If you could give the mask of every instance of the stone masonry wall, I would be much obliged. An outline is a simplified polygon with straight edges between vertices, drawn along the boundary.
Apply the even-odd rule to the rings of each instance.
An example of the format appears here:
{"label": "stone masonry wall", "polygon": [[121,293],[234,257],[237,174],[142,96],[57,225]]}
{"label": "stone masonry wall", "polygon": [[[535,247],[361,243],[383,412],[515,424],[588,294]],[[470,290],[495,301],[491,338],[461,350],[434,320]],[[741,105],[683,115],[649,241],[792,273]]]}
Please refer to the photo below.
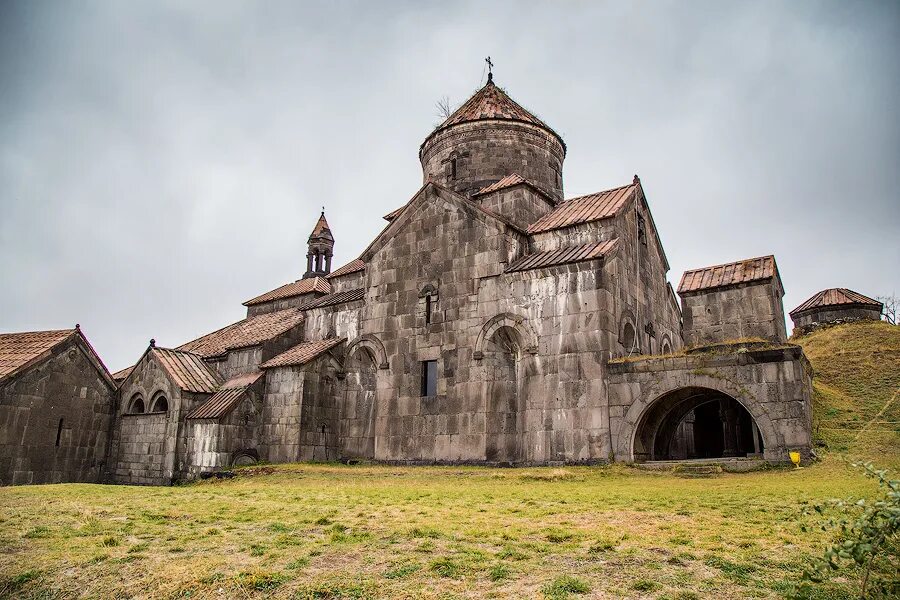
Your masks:
{"label": "stone masonry wall", "polygon": [[261,406],[258,394],[251,392],[231,412],[220,420],[187,420],[185,427],[185,440],[181,476],[186,479],[194,479],[201,473],[231,467],[233,458],[240,452],[259,459],[258,443],[259,439],[258,428]]}
{"label": "stone masonry wall", "polygon": [[783,309],[781,298],[783,294],[776,279],[762,282],[719,288],[693,293],[681,293],[684,323],[683,330],[685,343],[690,346],[713,344],[744,338],[758,338],[778,342],[786,340],[786,333]]}
{"label": "stone masonry wall", "polygon": [[333,461],[341,458],[340,398],[338,392],[337,370],[334,364],[326,355],[304,366],[304,383],[302,397],[300,432],[300,461]]}
{"label": "stone masonry wall", "polygon": [[266,370],[265,383],[265,397],[262,413],[262,424],[260,428],[260,444],[263,449],[264,460],[274,463],[295,462],[300,460],[301,410],[302,405],[305,373],[298,367],[282,367]]}
{"label": "stone masonry wall", "polygon": [[548,199],[537,193],[530,187],[523,184],[515,186],[477,197],[483,208],[503,217],[523,231],[540,218],[552,210],[553,205]]}
{"label": "stone masonry wall", "polygon": [[166,485],[171,483],[171,475],[166,475],[166,455],[168,415],[164,413],[151,413],[149,414],[126,414],[121,416],[118,422],[118,450],[113,478],[116,483],[139,485]]}
{"label": "stone masonry wall", "polygon": [[115,404],[115,392],[103,378],[78,341],[57,347],[48,359],[18,375],[0,386],[0,484],[58,483],[63,482],[98,482],[104,465],[110,422]]}
{"label": "stone masonry wall", "polygon": [[[648,210],[642,201],[630,203],[612,223],[619,243],[619,248],[616,255],[618,269],[615,277],[616,309],[618,338],[614,344],[608,347],[614,357],[628,354],[630,349],[625,347],[623,331],[627,322],[633,326],[641,354],[660,354],[666,342],[672,351],[682,348],[681,316],[671,298],[671,292],[666,280],[667,268],[661,247],[656,240],[656,233]],[[644,235],[639,235],[639,216],[643,219]]]}
{"label": "stone masonry wall", "polygon": [[860,307],[846,306],[843,307],[835,306],[807,312],[792,318],[795,326],[799,328],[821,323],[826,323],[845,320],[881,320],[881,311],[877,309]]}
{"label": "stone masonry wall", "polygon": [[357,301],[339,305],[323,307],[307,311],[304,323],[304,340],[320,340],[335,337],[341,337],[350,340],[356,339],[359,335],[359,320],[360,312],[364,305],[363,301]]}
{"label": "stone masonry wall", "polygon": [[[177,475],[176,460],[179,448],[180,420],[182,414],[194,406],[197,400],[190,396],[184,401],[188,406],[183,410],[182,392],[168,377],[164,369],[147,352],[119,389],[120,400],[110,448],[111,478],[116,483],[162,485],[169,485]],[[129,414],[132,400],[137,395],[143,398],[146,410],[150,409],[150,402],[159,392],[166,396],[169,409],[166,413]]]}
{"label": "stone masonry wall", "polygon": [[[400,219],[412,219],[400,229],[369,261],[366,311],[360,323],[360,333],[379,339],[386,352],[389,369],[377,384],[375,457],[384,461],[442,462],[484,461],[484,400],[477,389],[466,389],[477,330],[484,324],[477,314],[477,291],[479,278],[499,275],[517,249],[518,238],[509,236],[504,225],[481,215],[462,200],[452,200],[434,188],[426,188],[423,197],[417,198]],[[421,395],[422,361],[438,360],[437,394],[428,398]],[[425,324],[425,300],[420,294],[427,284],[437,290],[431,324]]]}
{"label": "stone masonry wall", "polygon": [[[477,121],[458,124],[437,133],[423,144],[420,153],[424,182],[433,181],[464,195],[470,195],[512,173],[516,173],[534,183],[559,202],[563,199],[562,166],[566,151],[557,137],[544,129],[530,124],[507,121]],[[450,161],[453,157],[457,160],[457,176],[452,177]]]}
{"label": "stone masonry wall", "polygon": [[752,416],[764,441],[764,459],[775,462],[787,462],[789,450],[801,450],[808,458],[811,447],[811,368],[798,345],[783,348],[726,354],[703,354],[666,358],[652,358],[624,362],[612,361],[609,365],[609,389],[611,438],[615,460],[624,461],[636,460],[635,443],[643,418],[653,406],[668,394],[687,388],[701,388],[720,392],[738,401]]}
{"label": "stone masonry wall", "polygon": [[366,277],[366,273],[364,269],[356,272],[333,278],[329,278],[329,282],[332,288],[332,293],[342,292],[365,287]]}

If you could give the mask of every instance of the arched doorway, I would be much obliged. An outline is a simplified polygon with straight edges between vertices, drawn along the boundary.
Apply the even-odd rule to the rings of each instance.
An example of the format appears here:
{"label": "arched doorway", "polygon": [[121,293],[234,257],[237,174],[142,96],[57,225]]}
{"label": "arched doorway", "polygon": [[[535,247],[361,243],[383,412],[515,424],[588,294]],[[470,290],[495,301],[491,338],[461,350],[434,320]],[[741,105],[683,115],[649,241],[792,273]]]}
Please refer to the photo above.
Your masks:
{"label": "arched doorway", "polygon": [[763,457],[763,439],[753,418],[747,410],[738,400],[720,391],[702,387],[688,387],[669,392],[656,400],[643,415],[636,430],[634,442],[634,457],[636,461],[651,460],[683,460],[740,457]]}
{"label": "arched doorway", "polygon": [[377,359],[371,348],[361,343],[352,348],[345,362],[345,387],[346,391],[342,413],[342,459],[354,458],[374,459],[374,422],[377,372]]}
{"label": "arched doorway", "polygon": [[486,339],[482,349],[483,356],[482,363],[485,375],[485,385],[484,396],[486,404],[486,460],[490,462],[503,463],[512,463],[519,459],[519,441],[520,421],[522,414],[520,386],[523,345],[522,337],[516,329],[508,326],[500,326]]}

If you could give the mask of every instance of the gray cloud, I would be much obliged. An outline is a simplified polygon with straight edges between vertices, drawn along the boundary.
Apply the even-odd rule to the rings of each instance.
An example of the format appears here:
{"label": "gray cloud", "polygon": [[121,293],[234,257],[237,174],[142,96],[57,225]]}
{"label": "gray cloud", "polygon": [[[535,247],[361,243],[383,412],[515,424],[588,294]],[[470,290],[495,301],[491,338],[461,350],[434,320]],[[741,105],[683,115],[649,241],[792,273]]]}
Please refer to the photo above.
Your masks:
{"label": "gray cloud", "polygon": [[337,239],[336,264],[352,259],[384,225],[381,216],[405,202],[421,184],[417,148],[437,120],[434,104],[444,94],[459,103],[480,85],[484,55],[493,56],[498,84],[562,133],[568,143],[565,184],[568,197],[620,185],[640,173],[672,266],[673,284],[684,269],[769,253],[777,255],[790,309],[821,288],[843,285],[871,295],[899,291],[900,135],[897,100],[900,95],[900,7],[895,3],[758,2],[754,3],[265,3],[0,3],[0,331],[66,327],[79,321],[112,369],[128,366],[153,338],[172,346],[243,317],[242,301],[300,276],[304,268],[305,240],[323,204]]}

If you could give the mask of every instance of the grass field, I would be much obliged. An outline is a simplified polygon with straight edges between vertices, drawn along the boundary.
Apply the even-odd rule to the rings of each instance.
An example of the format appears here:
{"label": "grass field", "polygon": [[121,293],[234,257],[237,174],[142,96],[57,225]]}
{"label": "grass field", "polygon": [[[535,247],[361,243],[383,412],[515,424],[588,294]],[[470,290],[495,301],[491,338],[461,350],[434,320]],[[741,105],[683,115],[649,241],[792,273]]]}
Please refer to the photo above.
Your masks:
{"label": "grass field", "polygon": [[[900,383],[900,329],[876,324],[836,327],[802,339],[816,370],[816,423],[825,459],[811,468],[724,475],[709,479],[686,479],[619,466],[527,469],[313,465],[286,465],[240,470],[237,478],[161,489],[73,484],[0,489],[0,596],[20,598],[375,598],[670,598],[778,598],[789,592],[809,555],[818,554],[831,537],[815,527],[805,534],[800,527],[819,522],[803,510],[826,498],[871,495],[876,488],[840,459],[840,453],[876,458],[883,463],[900,465],[896,407],[890,401]],[[857,588],[851,577],[818,589],[812,598],[845,598]]]}

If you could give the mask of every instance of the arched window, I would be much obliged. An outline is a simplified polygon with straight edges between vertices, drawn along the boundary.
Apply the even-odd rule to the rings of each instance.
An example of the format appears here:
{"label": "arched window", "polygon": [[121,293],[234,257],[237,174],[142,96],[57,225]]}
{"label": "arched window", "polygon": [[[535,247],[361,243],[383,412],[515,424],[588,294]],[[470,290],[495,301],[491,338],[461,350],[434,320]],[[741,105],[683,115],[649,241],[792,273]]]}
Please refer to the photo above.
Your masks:
{"label": "arched window", "polygon": [[434,318],[435,305],[438,299],[437,288],[431,284],[426,284],[419,293],[419,297],[423,299],[424,309],[424,321],[426,325],[431,324]]}
{"label": "arched window", "polygon": [[671,354],[672,350],[671,343],[667,334],[663,336],[661,347],[661,353],[664,355]]}
{"label": "arched window", "polygon": [[150,412],[167,412],[168,408],[168,404],[167,399],[162,393],[158,393],[154,398],[151,404]]}
{"label": "arched window", "polygon": [[621,342],[625,350],[626,354],[639,353],[639,349],[636,346],[636,338],[634,326],[630,322],[626,322],[623,327]]}
{"label": "arched window", "polygon": [[128,413],[133,414],[140,414],[145,412],[145,405],[142,397],[139,393],[132,396],[132,397],[129,403]]}

